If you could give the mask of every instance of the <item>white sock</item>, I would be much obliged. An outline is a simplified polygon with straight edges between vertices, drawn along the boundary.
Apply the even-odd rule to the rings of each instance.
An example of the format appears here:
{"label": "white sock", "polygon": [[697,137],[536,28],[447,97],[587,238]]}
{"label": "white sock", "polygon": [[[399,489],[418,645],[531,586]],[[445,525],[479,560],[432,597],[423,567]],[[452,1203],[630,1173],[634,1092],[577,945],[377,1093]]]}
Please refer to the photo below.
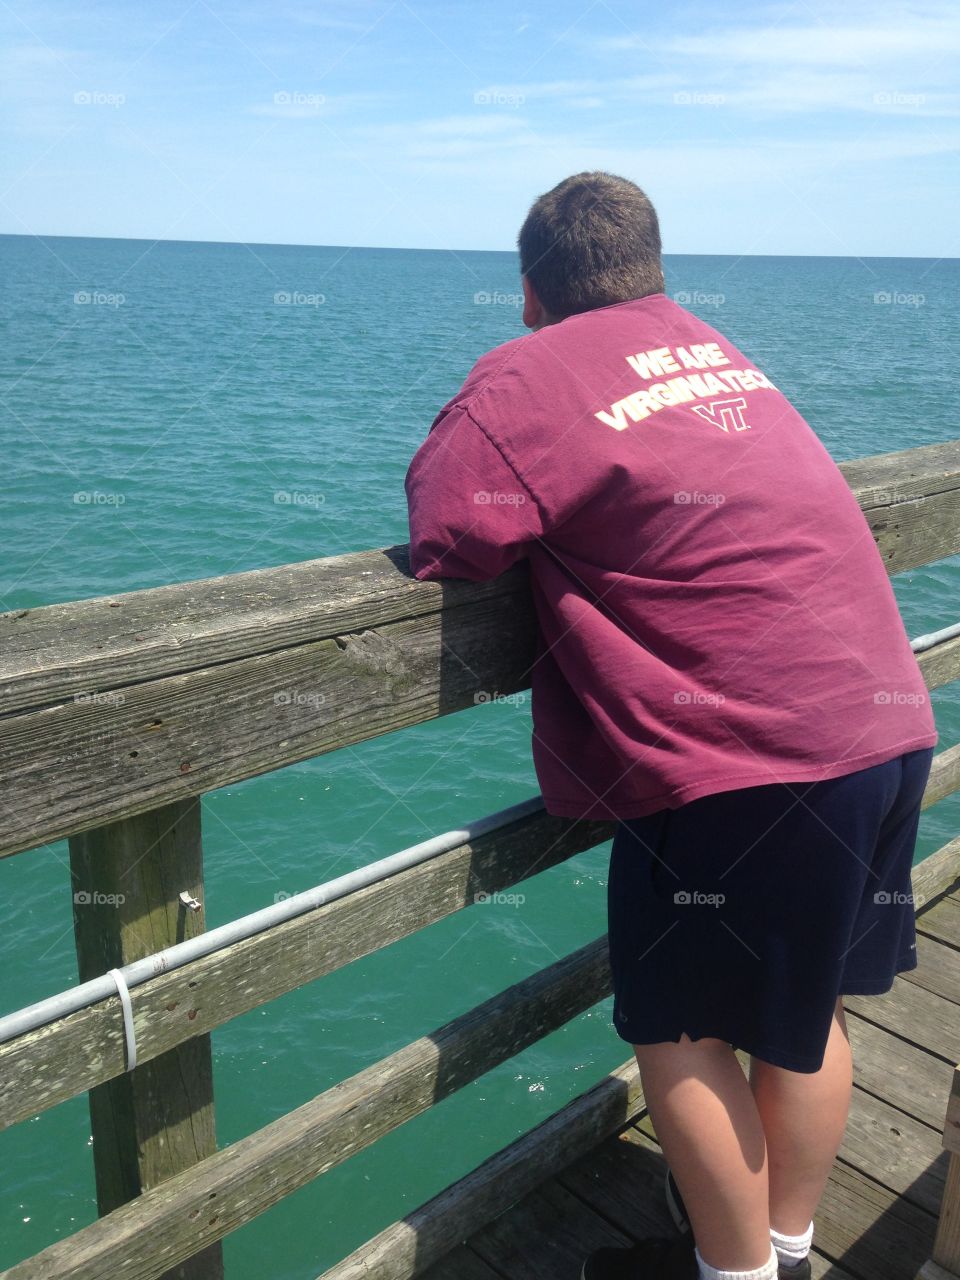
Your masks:
{"label": "white sock", "polygon": [[744,1271],[724,1270],[715,1268],[704,1262],[699,1250],[695,1247],[695,1256],[698,1264],[700,1280],[777,1280],[778,1272],[778,1255],[772,1245],[769,1261],[759,1268]]}
{"label": "white sock", "polygon": [[800,1235],[794,1236],[786,1235],[777,1231],[771,1227],[770,1232],[772,1243],[780,1262],[787,1266],[796,1266],[806,1258],[810,1250],[814,1229],[812,1220],[806,1231]]}

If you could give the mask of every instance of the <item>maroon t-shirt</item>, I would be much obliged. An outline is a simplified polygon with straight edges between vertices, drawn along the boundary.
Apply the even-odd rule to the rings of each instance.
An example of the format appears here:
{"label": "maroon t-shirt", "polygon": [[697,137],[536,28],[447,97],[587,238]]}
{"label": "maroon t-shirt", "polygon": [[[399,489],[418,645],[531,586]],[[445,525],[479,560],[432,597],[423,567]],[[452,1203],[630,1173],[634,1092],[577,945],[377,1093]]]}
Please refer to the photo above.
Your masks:
{"label": "maroon t-shirt", "polygon": [[662,294],[585,312],[502,345],[479,359],[458,394],[441,410],[407,473],[411,566],[417,578],[490,579],[527,556],[541,635],[532,677],[533,757],[546,808],[557,815],[629,819],[731,788],[836,777],[938,742],[931,706],[878,549],[857,501],[820,439],[779,390],[729,340]]}

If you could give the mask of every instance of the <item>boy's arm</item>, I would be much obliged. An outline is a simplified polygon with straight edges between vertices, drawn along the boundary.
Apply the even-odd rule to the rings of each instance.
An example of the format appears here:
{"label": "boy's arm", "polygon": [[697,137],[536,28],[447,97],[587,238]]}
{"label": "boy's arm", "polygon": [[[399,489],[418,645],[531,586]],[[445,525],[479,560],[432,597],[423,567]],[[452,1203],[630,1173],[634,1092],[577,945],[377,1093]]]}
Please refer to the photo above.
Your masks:
{"label": "boy's arm", "polygon": [[410,464],[405,482],[409,513],[411,570],[418,579],[448,577],[484,580],[498,576],[526,554],[528,544],[545,532],[537,501],[495,444],[464,407],[455,407],[441,414]]}

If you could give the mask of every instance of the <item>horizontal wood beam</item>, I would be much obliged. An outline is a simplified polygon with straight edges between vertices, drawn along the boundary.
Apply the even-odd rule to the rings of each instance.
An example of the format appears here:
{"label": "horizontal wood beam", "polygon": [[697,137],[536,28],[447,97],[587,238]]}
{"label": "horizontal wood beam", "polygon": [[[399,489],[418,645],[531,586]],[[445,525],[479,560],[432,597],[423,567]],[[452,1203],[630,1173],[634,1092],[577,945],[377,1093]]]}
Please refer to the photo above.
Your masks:
{"label": "horizontal wood beam", "polygon": [[[376,628],[383,625],[506,596],[522,596],[522,607],[530,609],[527,569],[523,562],[492,582],[419,582],[410,575],[407,545],[395,546],[137,591],[0,614],[0,712],[21,711],[163,677]],[[960,552],[960,439],[841,463],[840,468],[867,517],[891,574]]]}
{"label": "horizontal wood beam", "polygon": [[[146,1062],[265,1003],[394,942],[442,918],[559,863],[613,837],[614,823],[574,821],[539,812],[482,835],[444,854],[134,988],[131,996],[140,1063]],[[0,1045],[0,1130],[44,1111],[124,1072],[124,1047],[119,998],[112,997]],[[960,836],[918,864],[913,871],[913,889],[918,911],[960,881]],[[943,756],[956,758],[955,748],[936,756],[923,807],[942,795],[945,771],[936,767]]]}
{"label": "horizontal wood beam", "polygon": [[0,1280],[99,1280],[106,1275],[122,1274],[125,1280],[152,1280],[271,1207],[279,1200],[545,1036],[608,995],[611,988],[606,937],[601,937],[426,1036],[408,1045],[253,1134],[167,1180],[80,1231],[0,1274]]}
{"label": "horizontal wood beam", "polygon": [[[140,1064],[144,1064],[246,1012],[394,942],[454,912],[476,903],[477,896],[501,891],[613,836],[613,823],[579,822],[546,814],[542,810],[461,845],[441,855],[215,953],[158,976],[130,991]],[[120,1001],[116,995],[0,1045],[0,1128],[6,1128],[124,1073],[125,1059]]]}
{"label": "horizontal wood beam", "polygon": [[[5,784],[0,803],[0,857],[138,813],[476,704],[478,694],[511,693],[527,687],[535,652],[535,623],[518,596],[502,596],[383,626],[374,631],[324,640],[158,680],[145,680],[118,693],[114,703],[70,703],[0,719],[0,766]],[[917,655],[928,688],[935,688],[960,676],[960,636]]]}
{"label": "horizontal wood beam", "polygon": [[636,1060],[632,1058],[592,1087],[402,1220],[389,1226],[323,1275],[322,1280],[411,1280],[547,1179],[551,1178],[639,1115],[645,1104]]}
{"label": "horizontal wood beam", "polygon": [[953,889],[960,877],[960,835],[914,866],[912,872],[912,891],[916,913],[922,918],[923,909],[931,904],[934,899]]}

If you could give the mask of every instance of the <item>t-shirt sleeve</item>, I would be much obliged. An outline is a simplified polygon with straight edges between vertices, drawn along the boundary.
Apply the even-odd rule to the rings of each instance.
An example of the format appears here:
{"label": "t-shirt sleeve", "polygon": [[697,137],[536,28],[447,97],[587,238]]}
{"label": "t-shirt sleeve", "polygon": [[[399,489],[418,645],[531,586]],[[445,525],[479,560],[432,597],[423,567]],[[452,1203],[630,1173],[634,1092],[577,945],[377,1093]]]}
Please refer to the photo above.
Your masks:
{"label": "t-shirt sleeve", "polygon": [[442,412],[412,460],[405,479],[410,531],[410,565],[416,579],[449,577],[484,580],[498,576],[526,554],[529,543],[543,535],[544,527],[537,501],[495,443],[464,407],[455,407]]}

